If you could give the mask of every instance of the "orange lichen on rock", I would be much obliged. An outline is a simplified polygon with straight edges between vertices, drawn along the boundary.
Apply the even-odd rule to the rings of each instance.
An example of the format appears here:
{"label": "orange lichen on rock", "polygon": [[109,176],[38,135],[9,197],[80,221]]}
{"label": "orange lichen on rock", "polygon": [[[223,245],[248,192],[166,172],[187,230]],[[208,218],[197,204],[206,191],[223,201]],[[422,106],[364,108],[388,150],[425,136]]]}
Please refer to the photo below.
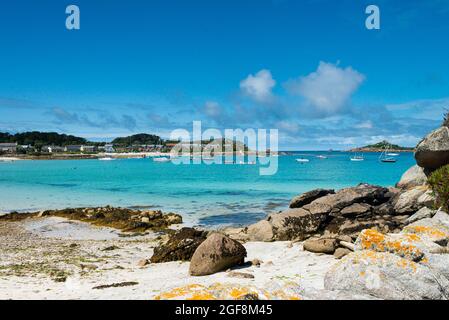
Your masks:
{"label": "orange lichen on rock", "polygon": [[445,238],[445,237],[449,238],[449,233],[446,232],[442,230],[435,228],[436,227],[422,226],[417,225],[415,226],[408,226],[404,228],[404,231],[415,234],[421,234],[427,236],[431,238]]}
{"label": "orange lichen on rock", "polygon": [[163,293],[159,295],[154,298],[156,300],[176,300],[180,299],[193,300],[212,300],[217,299],[208,292],[206,287],[196,284],[192,284],[184,287],[175,288],[168,292]]}
{"label": "orange lichen on rock", "polygon": [[300,300],[301,298],[291,286],[281,286],[271,290],[261,289],[249,286],[236,285],[216,283],[207,287],[202,285],[193,284],[182,287],[176,288],[164,293],[162,293],[153,298],[156,300],[262,300],[269,299],[292,300]]}
{"label": "orange lichen on rock", "polygon": [[388,252],[393,253],[401,257],[414,261],[419,261],[424,257],[424,253],[413,244],[410,243],[419,241],[420,237],[416,235],[409,235],[391,236],[385,235],[373,229],[368,229],[362,231],[357,241],[357,248],[360,250],[373,250],[379,252]]}

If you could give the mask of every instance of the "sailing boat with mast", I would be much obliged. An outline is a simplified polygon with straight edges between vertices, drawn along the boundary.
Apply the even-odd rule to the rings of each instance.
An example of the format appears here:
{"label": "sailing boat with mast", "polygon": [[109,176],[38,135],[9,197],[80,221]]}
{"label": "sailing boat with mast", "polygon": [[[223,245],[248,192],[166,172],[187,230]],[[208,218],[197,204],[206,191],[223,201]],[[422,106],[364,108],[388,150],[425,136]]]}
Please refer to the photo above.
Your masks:
{"label": "sailing boat with mast", "polygon": [[387,143],[384,150],[379,157],[379,159],[381,162],[388,163],[393,163],[397,162],[397,159],[395,158],[396,154],[391,153],[389,150],[389,146]]}

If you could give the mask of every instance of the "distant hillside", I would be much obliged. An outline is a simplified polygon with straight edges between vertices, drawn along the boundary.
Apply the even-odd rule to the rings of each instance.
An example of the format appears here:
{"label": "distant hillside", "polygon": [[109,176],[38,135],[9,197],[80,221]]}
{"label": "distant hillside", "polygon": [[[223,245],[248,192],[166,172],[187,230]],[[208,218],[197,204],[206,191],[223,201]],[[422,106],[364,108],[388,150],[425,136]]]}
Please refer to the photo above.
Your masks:
{"label": "distant hillside", "polygon": [[54,132],[39,132],[35,131],[33,132],[27,132],[14,134],[4,133],[0,133],[0,143],[14,143],[16,142],[20,145],[30,145],[34,147],[41,147],[45,145],[55,145],[59,146],[74,145],[78,145],[87,144],[88,142],[86,139],[70,135],[63,134],[59,134]]}
{"label": "distant hillside", "polygon": [[138,134],[126,137],[119,137],[113,140],[112,144],[119,146],[123,146],[144,145],[159,145],[163,144],[163,140],[162,138],[156,135],[148,134],[141,133],[143,134]]}
{"label": "distant hillside", "polygon": [[414,148],[408,147],[403,147],[389,142],[384,140],[375,144],[373,144],[362,147],[352,149],[349,151],[357,151],[374,152],[378,152],[387,149],[391,151],[396,151],[409,152],[414,150]]}

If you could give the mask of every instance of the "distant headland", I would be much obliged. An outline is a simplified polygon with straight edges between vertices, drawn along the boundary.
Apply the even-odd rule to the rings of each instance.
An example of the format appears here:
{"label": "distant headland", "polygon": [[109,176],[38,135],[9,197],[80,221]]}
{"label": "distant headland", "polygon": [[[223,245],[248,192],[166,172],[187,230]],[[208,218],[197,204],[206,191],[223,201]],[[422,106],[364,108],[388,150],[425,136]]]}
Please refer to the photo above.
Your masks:
{"label": "distant headland", "polygon": [[414,152],[414,148],[412,147],[405,147],[394,144],[391,143],[385,140],[374,144],[373,144],[361,147],[354,148],[349,150],[351,152],[382,152],[386,150],[390,151],[401,152]]}

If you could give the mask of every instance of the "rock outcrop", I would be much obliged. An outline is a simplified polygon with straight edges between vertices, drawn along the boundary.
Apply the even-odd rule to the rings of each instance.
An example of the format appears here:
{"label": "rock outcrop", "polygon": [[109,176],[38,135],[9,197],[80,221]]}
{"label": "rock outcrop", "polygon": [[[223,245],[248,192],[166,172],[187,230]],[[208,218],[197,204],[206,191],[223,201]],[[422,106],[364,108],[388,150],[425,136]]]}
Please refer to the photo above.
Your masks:
{"label": "rock outcrop", "polygon": [[192,228],[183,228],[172,235],[171,235],[167,243],[160,245],[154,249],[154,253],[150,260],[153,263],[160,263],[174,261],[190,261],[195,251],[199,246],[202,243],[206,240],[208,232],[204,231],[196,230]]}
{"label": "rock outcrop", "polygon": [[256,241],[269,242],[273,240],[274,238],[274,234],[272,224],[266,220],[262,220],[252,225],[248,226],[245,232],[249,241]]}
{"label": "rock outcrop", "polygon": [[313,213],[301,208],[296,209],[290,209],[278,214],[271,215],[268,220],[271,224],[275,235],[276,240],[286,241],[287,240],[304,240],[317,232],[327,218],[327,212],[319,212]]}
{"label": "rock outcrop", "polygon": [[290,203],[289,207],[292,209],[296,208],[300,208],[308,204],[317,199],[325,196],[329,194],[334,194],[335,192],[334,190],[328,189],[316,189],[304,193],[293,198]]}
{"label": "rock outcrop", "polygon": [[427,173],[431,172],[449,163],[449,128],[445,126],[442,126],[429,134],[417,145],[415,154],[415,158],[417,162],[418,166],[424,168]]}
{"label": "rock outcrop", "polygon": [[355,253],[350,253],[328,271],[325,277],[325,289],[330,290],[347,290],[353,293],[368,294],[381,299],[449,299],[449,252],[448,248],[449,238],[449,215],[440,211],[431,218],[424,218],[407,225],[400,233],[384,234],[372,229],[363,230],[355,242]]}
{"label": "rock outcrop", "polygon": [[425,185],[427,182],[427,177],[424,172],[423,168],[417,165],[414,165],[403,174],[400,180],[396,185],[398,188],[405,189],[413,188],[419,186]]}
{"label": "rock outcrop", "polygon": [[126,232],[143,232],[148,230],[157,231],[172,232],[168,228],[170,225],[182,223],[182,217],[174,213],[169,213],[165,214],[160,211],[144,211],[125,208],[107,206],[105,207],[70,208],[59,210],[48,210],[39,212],[25,213],[13,213],[0,217],[0,219],[11,220],[21,220],[32,217],[42,218],[52,216],[66,218],[72,220],[83,221],[94,225],[114,228]]}
{"label": "rock outcrop", "polygon": [[194,276],[201,276],[213,274],[243,263],[246,256],[247,255],[246,250],[240,243],[224,235],[217,233],[213,233],[198,247],[194,253],[190,264],[189,273]]}
{"label": "rock outcrop", "polygon": [[[408,217],[426,205],[431,205],[433,201],[426,186],[420,186],[409,189],[386,188],[367,184],[361,184],[355,187],[347,188],[338,191],[319,189],[300,195],[293,200],[291,206],[295,207],[281,212],[269,215],[267,219],[254,224],[244,229],[237,239],[243,239],[251,241],[270,241],[277,240],[283,241],[294,240],[301,241],[314,236],[327,235],[348,235],[356,237],[361,230],[375,227],[384,232],[399,231],[405,224]],[[295,208],[303,203],[307,203],[301,207]]]}
{"label": "rock outcrop", "polygon": [[341,290],[361,294],[370,295],[377,298],[398,300],[409,299],[430,299],[434,300],[445,299],[449,298],[449,281],[441,274],[422,264],[411,261],[400,257],[392,253],[384,252],[378,252],[370,250],[365,250],[352,253],[346,256],[332,267],[326,274],[324,282],[325,289],[330,290]]}

